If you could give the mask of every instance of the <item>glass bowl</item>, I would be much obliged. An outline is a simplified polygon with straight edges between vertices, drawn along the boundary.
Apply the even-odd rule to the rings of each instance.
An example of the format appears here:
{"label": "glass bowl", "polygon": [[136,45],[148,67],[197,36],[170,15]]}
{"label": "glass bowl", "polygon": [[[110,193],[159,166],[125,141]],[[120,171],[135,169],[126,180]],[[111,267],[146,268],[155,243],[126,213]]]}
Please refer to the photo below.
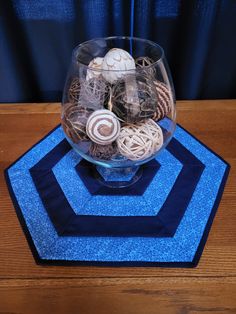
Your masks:
{"label": "glass bowl", "polygon": [[137,38],[123,37],[110,37],[90,40],[79,45],[73,50],[72,57],[63,93],[61,117],[62,126],[67,140],[78,154],[91,163],[97,166],[94,173],[102,183],[111,187],[124,187],[137,181],[142,174],[142,164],[146,163],[157,156],[166,146],[172,138],[176,124],[175,95],[170,72],[162,48],[152,41]]}

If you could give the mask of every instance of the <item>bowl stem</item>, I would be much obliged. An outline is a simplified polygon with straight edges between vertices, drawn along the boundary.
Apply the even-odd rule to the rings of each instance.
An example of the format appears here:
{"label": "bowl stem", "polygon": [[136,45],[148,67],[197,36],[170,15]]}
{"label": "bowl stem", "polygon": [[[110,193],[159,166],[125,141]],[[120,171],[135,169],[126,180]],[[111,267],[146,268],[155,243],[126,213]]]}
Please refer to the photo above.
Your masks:
{"label": "bowl stem", "polygon": [[142,175],[142,168],[138,166],[132,167],[112,168],[108,168],[100,166],[96,166],[96,179],[100,181],[103,185],[113,188],[124,188],[130,186],[138,181]]}

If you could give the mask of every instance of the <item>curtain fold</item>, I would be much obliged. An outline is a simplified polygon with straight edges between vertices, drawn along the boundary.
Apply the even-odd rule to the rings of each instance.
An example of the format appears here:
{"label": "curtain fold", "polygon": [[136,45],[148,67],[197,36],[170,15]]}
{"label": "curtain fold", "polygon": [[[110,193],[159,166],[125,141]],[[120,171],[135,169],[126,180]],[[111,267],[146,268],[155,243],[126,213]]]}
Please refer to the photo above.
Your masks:
{"label": "curtain fold", "polygon": [[80,43],[91,38],[116,35],[130,35],[133,28],[133,36],[150,39],[160,44],[164,49],[172,73],[178,99],[236,98],[236,43],[235,39],[236,27],[236,2],[232,0],[217,0],[213,1],[197,0],[190,1],[182,0],[64,0],[37,0],[32,1],[22,0],[0,1],[0,102],[27,102],[60,101],[67,70],[70,60],[72,49]]}

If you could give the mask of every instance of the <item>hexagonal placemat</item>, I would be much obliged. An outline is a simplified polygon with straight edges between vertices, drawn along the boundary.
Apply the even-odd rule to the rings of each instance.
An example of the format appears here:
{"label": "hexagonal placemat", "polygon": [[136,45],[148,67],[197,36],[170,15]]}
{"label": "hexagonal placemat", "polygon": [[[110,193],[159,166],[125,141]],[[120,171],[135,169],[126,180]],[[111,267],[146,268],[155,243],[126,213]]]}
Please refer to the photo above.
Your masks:
{"label": "hexagonal placemat", "polygon": [[64,263],[119,265],[175,266],[190,267],[196,266],[201,255],[216,211],[218,206],[229,171],[229,165],[212,151],[178,125],[174,137],[167,147],[159,156],[143,166],[143,176],[138,182],[128,188],[112,189],[104,186],[97,181],[92,174],[95,170],[93,166],[84,160],[73,151],[65,139],[60,125],[50,133],[15,162],[5,172],[8,185],[19,218],[37,263]]}

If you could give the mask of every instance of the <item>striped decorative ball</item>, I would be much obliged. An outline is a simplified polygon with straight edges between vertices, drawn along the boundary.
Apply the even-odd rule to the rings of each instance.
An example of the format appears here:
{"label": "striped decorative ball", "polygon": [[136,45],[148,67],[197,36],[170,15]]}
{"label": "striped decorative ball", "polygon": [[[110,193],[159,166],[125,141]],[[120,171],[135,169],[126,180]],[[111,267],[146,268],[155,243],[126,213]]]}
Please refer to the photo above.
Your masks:
{"label": "striped decorative ball", "polygon": [[92,110],[88,108],[86,108],[79,104],[77,105],[69,103],[66,103],[63,108],[62,115],[62,126],[67,136],[75,143],[77,143],[84,140],[88,140],[89,139],[86,133],[86,124],[88,117],[92,114]]}
{"label": "striped decorative ball", "polygon": [[154,113],[153,119],[154,121],[158,121],[162,119],[171,111],[172,107],[172,101],[171,92],[169,88],[163,83],[159,81],[154,81],[154,83],[157,93],[158,100],[158,104],[156,108],[155,115]]}
{"label": "striped decorative ball", "polygon": [[93,113],[90,116],[87,121],[86,128],[86,132],[89,138],[94,142],[101,145],[106,145],[111,143],[115,141],[119,135],[120,131],[120,123],[115,114],[108,110],[102,109],[101,110],[97,110]]}

